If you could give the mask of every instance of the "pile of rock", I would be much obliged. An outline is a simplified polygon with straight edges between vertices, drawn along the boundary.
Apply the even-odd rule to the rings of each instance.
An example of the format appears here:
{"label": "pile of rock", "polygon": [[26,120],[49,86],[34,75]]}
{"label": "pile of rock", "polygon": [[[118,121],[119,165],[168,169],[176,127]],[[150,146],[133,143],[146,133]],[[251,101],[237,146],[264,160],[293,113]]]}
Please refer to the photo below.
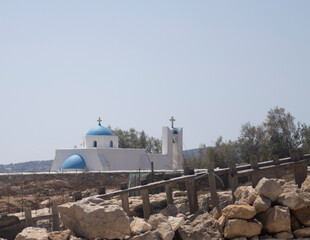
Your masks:
{"label": "pile of rock", "polygon": [[310,178],[309,176],[303,184],[301,189],[291,182],[286,182],[282,180],[264,178],[260,180],[255,189],[249,186],[243,186],[238,188],[235,192],[236,201],[234,205],[230,205],[226,207],[221,211],[222,215],[218,219],[220,225],[223,231],[225,238],[232,238],[241,237],[257,239],[259,235],[265,235],[272,236],[277,239],[289,239],[294,238],[310,237]]}
{"label": "pile of rock", "polygon": [[193,215],[186,216],[180,212],[178,206],[174,204],[168,206],[159,213],[153,215],[147,220],[137,217],[129,217],[118,204],[114,204],[109,201],[105,201],[98,198],[93,197],[73,203],[67,203],[58,207],[64,225],[68,227],[75,235],[89,239],[101,238],[108,239],[157,240],[171,240],[179,235],[179,239],[207,239],[211,238],[220,239],[221,235],[219,224],[208,212],[200,211]]}

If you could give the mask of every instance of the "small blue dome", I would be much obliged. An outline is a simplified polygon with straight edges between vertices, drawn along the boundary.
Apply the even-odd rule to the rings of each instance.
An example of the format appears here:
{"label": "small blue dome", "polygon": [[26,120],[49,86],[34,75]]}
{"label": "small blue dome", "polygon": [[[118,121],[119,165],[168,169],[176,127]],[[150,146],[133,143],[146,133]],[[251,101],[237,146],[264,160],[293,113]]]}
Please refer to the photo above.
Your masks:
{"label": "small blue dome", "polygon": [[97,126],[89,130],[86,134],[86,136],[98,135],[113,136],[114,136],[113,132],[108,128],[104,127],[100,125]]}
{"label": "small blue dome", "polygon": [[85,169],[86,167],[85,161],[84,160],[80,155],[76,154],[75,154],[73,155],[72,155],[65,160],[61,168],[64,169]]}

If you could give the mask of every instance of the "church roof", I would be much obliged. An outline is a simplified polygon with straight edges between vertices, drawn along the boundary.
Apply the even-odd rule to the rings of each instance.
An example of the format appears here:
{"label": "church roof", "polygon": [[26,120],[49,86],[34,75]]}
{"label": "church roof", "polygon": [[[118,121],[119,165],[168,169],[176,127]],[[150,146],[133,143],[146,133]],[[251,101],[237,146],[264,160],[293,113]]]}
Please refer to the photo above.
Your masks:
{"label": "church roof", "polygon": [[77,154],[73,154],[65,160],[61,168],[64,169],[85,169],[86,165],[85,161],[84,160],[81,156]]}
{"label": "church roof", "polygon": [[110,129],[103,126],[102,127],[100,123],[99,125],[89,130],[86,134],[86,136],[99,135],[110,136],[114,136],[113,132]]}

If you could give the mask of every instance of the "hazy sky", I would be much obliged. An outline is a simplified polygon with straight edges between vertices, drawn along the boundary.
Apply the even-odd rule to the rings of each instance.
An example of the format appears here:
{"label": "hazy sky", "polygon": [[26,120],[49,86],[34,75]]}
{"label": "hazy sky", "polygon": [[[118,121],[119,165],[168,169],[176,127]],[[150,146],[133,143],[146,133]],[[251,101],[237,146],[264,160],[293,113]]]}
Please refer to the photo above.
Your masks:
{"label": "hazy sky", "polygon": [[184,149],[197,148],[201,142],[211,146],[221,134],[225,140],[235,139],[239,136],[241,125],[248,121],[254,124],[261,123],[265,118],[268,110],[277,106],[283,107],[300,121],[310,124],[309,98],[310,88],[310,1],[247,1],[141,1],[0,1],[0,105],[1,113],[0,164],[37,160],[54,159],[55,148],[70,148],[81,143],[83,135],[97,124],[96,120],[100,116],[105,126],[110,125],[114,128],[144,130],[148,135],[161,138],[162,126],[167,126],[172,115],[176,118],[175,126],[184,127]]}

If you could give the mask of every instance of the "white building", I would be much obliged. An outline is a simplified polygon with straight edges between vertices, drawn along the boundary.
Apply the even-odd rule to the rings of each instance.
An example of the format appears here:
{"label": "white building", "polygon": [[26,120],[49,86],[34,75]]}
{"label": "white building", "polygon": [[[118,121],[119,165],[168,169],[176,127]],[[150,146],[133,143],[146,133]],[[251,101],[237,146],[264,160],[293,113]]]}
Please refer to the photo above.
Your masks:
{"label": "white building", "polygon": [[57,149],[56,151],[55,158],[52,164],[51,171],[85,170],[89,171],[108,170],[150,170],[152,161],[155,170],[182,169],[183,163],[182,144],[183,146],[183,128],[174,128],[173,123],[175,120],[172,116],[171,120],[171,127],[162,127],[162,154],[155,154],[147,153],[145,149],[130,149],[118,148],[118,137],[113,134],[111,130],[101,125],[101,119],[98,120],[99,125],[89,130],[83,138],[83,142],[81,148],[65,149]]}

